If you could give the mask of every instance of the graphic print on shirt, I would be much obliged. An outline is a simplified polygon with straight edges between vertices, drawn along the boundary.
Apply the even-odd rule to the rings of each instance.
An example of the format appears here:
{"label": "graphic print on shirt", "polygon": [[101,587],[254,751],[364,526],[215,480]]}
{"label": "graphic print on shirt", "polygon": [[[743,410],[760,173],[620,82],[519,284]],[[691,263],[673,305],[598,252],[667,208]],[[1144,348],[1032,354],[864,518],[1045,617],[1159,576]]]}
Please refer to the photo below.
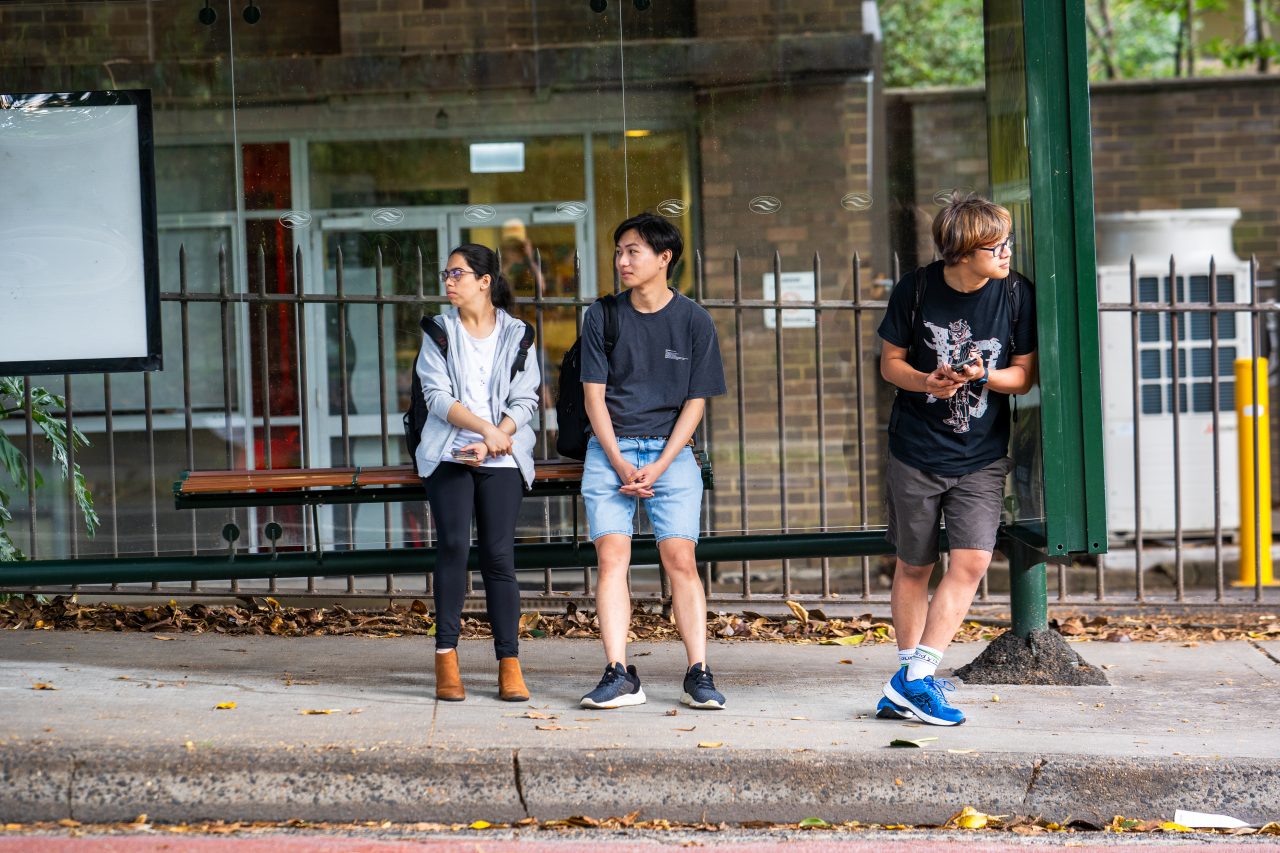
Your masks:
{"label": "graphic print on shirt", "polygon": [[[926,345],[938,354],[938,367],[966,355],[973,349],[977,349],[985,365],[990,367],[996,364],[1002,351],[1002,341],[998,337],[974,341],[969,323],[961,318],[949,323],[947,327],[938,326],[926,320],[922,321],[931,336],[925,339]],[[951,427],[956,435],[970,431],[970,418],[982,418],[988,409],[987,384],[977,385],[968,383],[947,401],[950,409],[950,416],[943,420],[944,424]],[[934,403],[939,400],[931,394],[926,394],[926,402]]]}

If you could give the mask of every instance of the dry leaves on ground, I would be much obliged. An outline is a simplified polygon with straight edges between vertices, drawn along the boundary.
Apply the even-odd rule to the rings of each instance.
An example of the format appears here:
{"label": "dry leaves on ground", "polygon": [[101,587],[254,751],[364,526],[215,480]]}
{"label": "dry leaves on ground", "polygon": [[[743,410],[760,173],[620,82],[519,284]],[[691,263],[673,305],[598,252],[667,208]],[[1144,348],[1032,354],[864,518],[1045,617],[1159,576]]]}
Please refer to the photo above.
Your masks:
{"label": "dry leaves on ground", "polygon": [[1117,816],[1106,825],[1069,817],[1058,823],[1039,816],[985,814],[967,806],[940,825],[892,823],[830,822],[814,815],[790,824],[751,820],[737,824],[670,821],[662,818],[642,819],[640,810],[620,817],[597,817],[577,815],[562,819],[540,820],[530,817],[510,824],[479,819],[466,823],[393,823],[382,819],[350,823],[316,822],[298,819],[276,822],[208,822],[169,824],[148,822],[147,815],[140,815],[133,820],[107,824],[88,824],[66,818],[56,822],[0,823],[0,836],[56,832],[61,828],[72,836],[122,834],[133,834],[141,830],[158,834],[219,835],[277,834],[283,829],[304,829],[315,832],[356,835],[367,833],[381,837],[389,830],[401,834],[504,830],[516,828],[545,831],[592,830],[616,831],[622,829],[656,832],[675,831],[721,832],[733,829],[751,829],[782,832],[801,830],[820,832],[899,832],[907,830],[944,829],[1023,835],[1086,835],[1090,833],[1196,833],[1203,836],[1280,835],[1280,823],[1270,823],[1260,828],[1220,829],[1193,829],[1165,820],[1148,820]]}
{"label": "dry leaves on ground", "polygon": [[[179,604],[175,601],[144,606],[80,603],[75,596],[58,596],[48,601],[27,594],[0,604],[0,629],[122,631],[236,635],[397,637],[407,635],[432,636],[435,627],[427,604],[417,599],[375,611],[350,610],[345,606],[286,608],[273,598],[250,598],[236,604]],[[1132,616],[1064,615],[1050,621],[1050,626],[1072,641],[1166,641],[1186,644],[1230,640],[1280,639],[1280,616],[1274,613],[1209,611],[1189,614]],[[721,639],[777,641],[849,646],[893,643],[895,634],[888,620],[868,614],[849,618],[828,617],[820,608],[808,609],[791,600],[787,612],[767,615],[750,611],[708,614],[708,637]],[[557,637],[599,638],[597,615],[570,602],[561,613],[524,613],[520,618],[521,638]],[[679,639],[673,619],[639,606],[633,614],[629,640],[654,641]],[[999,625],[966,620],[955,642],[988,641],[1004,630]],[[462,620],[462,636],[470,638],[491,638],[488,622],[468,616]]]}

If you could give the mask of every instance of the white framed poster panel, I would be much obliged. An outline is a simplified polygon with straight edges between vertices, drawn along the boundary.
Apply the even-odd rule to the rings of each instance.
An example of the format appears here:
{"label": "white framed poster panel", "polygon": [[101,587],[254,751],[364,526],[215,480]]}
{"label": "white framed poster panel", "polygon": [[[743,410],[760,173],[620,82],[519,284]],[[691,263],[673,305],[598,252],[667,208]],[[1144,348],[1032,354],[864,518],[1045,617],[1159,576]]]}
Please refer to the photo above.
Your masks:
{"label": "white framed poster panel", "polygon": [[21,375],[158,370],[162,365],[153,134],[150,93],[146,89],[96,92],[0,94],[0,174],[5,174],[5,191],[0,194],[0,244],[6,248],[0,267],[0,375]]}

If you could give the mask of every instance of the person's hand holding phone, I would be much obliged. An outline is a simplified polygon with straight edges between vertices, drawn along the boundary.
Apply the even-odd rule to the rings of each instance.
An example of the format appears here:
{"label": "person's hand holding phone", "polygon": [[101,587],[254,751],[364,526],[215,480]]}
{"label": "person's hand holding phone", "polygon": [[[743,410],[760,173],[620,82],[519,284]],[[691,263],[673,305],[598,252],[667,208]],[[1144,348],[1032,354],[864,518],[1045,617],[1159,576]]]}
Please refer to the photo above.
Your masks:
{"label": "person's hand holding phone", "polygon": [[947,369],[955,380],[963,383],[979,379],[985,374],[985,365],[977,348],[971,348],[966,355],[957,357],[947,364]]}
{"label": "person's hand holding phone", "polygon": [[473,467],[479,467],[484,461],[488,454],[488,450],[486,446],[483,442],[476,442],[464,446],[453,451],[451,455],[454,460]]}

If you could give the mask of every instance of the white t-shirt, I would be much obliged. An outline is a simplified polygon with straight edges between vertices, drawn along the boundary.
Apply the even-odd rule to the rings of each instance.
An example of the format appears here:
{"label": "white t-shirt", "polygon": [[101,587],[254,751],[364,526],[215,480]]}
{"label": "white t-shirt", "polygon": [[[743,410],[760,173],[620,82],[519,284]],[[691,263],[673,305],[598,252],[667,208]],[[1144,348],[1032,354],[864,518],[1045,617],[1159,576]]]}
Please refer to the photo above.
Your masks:
{"label": "white t-shirt", "polygon": [[[485,339],[473,338],[459,322],[458,326],[461,345],[457,354],[464,383],[460,397],[461,404],[478,417],[491,422],[497,422],[497,417],[491,406],[491,393],[496,371],[501,369],[495,362],[499,338],[498,323]],[[458,435],[441,456],[442,461],[456,462],[452,456],[452,452],[469,444],[483,441],[483,436],[468,429],[459,429]],[[510,454],[502,456],[487,456],[482,465],[486,467],[517,467],[514,457]]]}

